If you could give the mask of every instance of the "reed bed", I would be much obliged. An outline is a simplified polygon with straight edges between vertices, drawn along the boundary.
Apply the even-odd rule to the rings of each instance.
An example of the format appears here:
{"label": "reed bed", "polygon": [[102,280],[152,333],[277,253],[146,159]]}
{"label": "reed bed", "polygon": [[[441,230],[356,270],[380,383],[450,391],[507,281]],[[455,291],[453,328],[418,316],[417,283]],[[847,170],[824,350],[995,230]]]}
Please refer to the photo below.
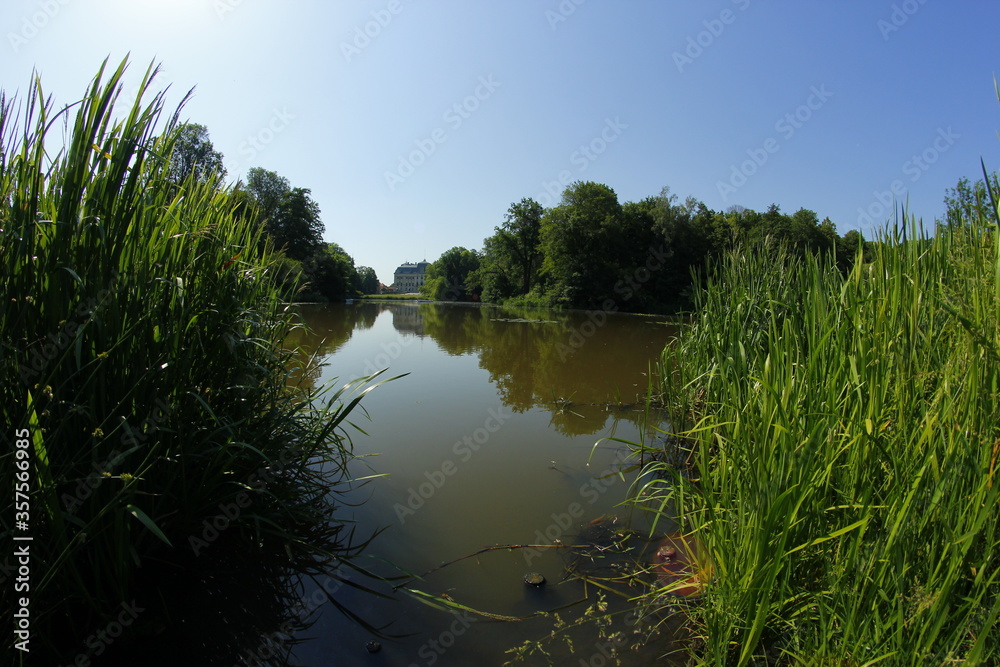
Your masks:
{"label": "reed bed", "polygon": [[[1000,241],[996,219],[969,219],[929,232],[905,216],[870,247],[874,257],[843,275],[832,257],[796,258],[772,246],[734,250],[721,259],[699,289],[694,319],[664,352],[660,367],[677,437],[692,451],[688,475],[663,462],[650,465],[659,476],[639,490],[636,501],[655,512],[679,516],[685,532],[699,536],[711,557],[715,573],[702,601],[689,611],[696,638],[689,646],[692,663],[707,665],[1000,665],[1000,365]],[[661,589],[646,599],[652,610],[663,609],[671,598]]]}
{"label": "reed bed", "polygon": [[[282,304],[287,297],[272,278],[280,259],[228,187],[211,178],[172,182],[167,171],[179,115],[165,115],[163,94],[149,95],[156,69],[148,69],[135,102],[119,100],[125,62],[113,70],[105,64],[80,102],[56,110],[36,78],[22,100],[0,100],[0,280],[4,302],[0,315],[0,409],[4,426],[0,456],[0,532],[6,545],[14,533],[32,535],[32,664],[96,655],[85,641],[137,597],[151,603],[113,648],[179,643],[162,629],[177,622],[176,610],[164,607],[163,581],[196,580],[217,557],[279,555],[277,596],[294,600],[294,575],[326,573],[342,578],[358,545],[350,542],[350,526],[332,516],[352,456],[345,420],[362,396],[361,382],[330,395],[288,387],[290,353],[280,346],[292,323]],[[22,428],[31,442],[31,518],[27,532],[14,526],[15,431]],[[14,590],[9,580],[2,586],[4,628],[12,628]],[[202,605],[215,604],[226,591],[203,591]],[[269,630],[251,622],[238,631],[252,636]],[[156,654],[138,660],[152,665]]]}

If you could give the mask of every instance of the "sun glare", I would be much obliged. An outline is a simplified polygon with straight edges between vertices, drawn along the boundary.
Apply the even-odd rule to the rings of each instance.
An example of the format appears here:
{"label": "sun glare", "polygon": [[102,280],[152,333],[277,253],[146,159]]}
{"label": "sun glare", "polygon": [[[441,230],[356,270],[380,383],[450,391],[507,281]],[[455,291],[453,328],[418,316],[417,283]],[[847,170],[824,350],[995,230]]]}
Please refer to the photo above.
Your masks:
{"label": "sun glare", "polygon": [[239,0],[170,0],[118,0],[116,8],[124,18],[146,22],[155,22],[161,25],[168,25],[172,28],[176,26],[186,24],[194,26],[209,18],[215,18],[214,4],[224,5],[227,10]]}

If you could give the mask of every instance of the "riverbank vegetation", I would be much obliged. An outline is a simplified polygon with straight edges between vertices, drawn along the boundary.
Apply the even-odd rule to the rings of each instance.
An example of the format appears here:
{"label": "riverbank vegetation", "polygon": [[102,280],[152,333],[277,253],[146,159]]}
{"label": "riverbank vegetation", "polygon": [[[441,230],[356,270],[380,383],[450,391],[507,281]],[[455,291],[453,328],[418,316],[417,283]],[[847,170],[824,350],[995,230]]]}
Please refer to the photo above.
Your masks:
{"label": "riverbank vegetation", "polygon": [[[662,393],[672,409],[673,443],[687,467],[655,462],[649,469],[661,478],[642,487],[636,502],[664,516],[674,516],[707,547],[715,574],[701,603],[688,609],[697,640],[688,648],[697,665],[983,665],[1000,663],[1000,243],[995,189],[966,182],[949,196],[947,218],[930,231],[912,220],[901,219],[846,267],[828,247],[806,255],[773,239],[733,247],[713,264],[705,281],[694,286],[694,318],[661,358]],[[665,610],[672,597],[663,589],[645,599],[652,612]]]}
{"label": "riverbank vegetation", "polygon": [[377,294],[371,293],[362,295],[360,298],[365,300],[386,301],[420,301],[426,299],[420,294],[393,294],[389,293],[385,294]]}
{"label": "riverbank vegetation", "polygon": [[289,181],[275,172],[258,167],[248,169],[246,181],[237,183],[233,194],[241,203],[240,214],[262,229],[264,234],[283,255],[279,274],[286,285],[295,287],[291,292],[295,301],[339,301],[378,291],[379,282],[373,269],[365,266],[356,267],[353,258],[337,243],[323,241],[324,228],[318,203],[313,200],[309,189],[291,186]]}
{"label": "riverbank vegetation", "polygon": [[453,247],[444,253],[434,262],[427,267],[426,282],[419,287],[420,295],[428,299],[442,301],[474,301],[479,299],[469,282],[468,277],[479,268],[479,255],[475,251],[471,251],[461,247]]}
{"label": "riverbank vegetation", "polygon": [[[436,277],[432,298],[455,300],[478,300],[522,306],[581,308],[628,312],[668,313],[691,308],[692,275],[702,271],[708,258],[717,257],[731,247],[773,238],[795,253],[820,252],[837,255],[840,268],[847,271],[864,241],[856,230],[839,237],[832,221],[804,208],[788,216],[775,205],[762,213],[734,205],[725,212],[711,210],[703,203],[690,197],[682,203],[666,188],[658,195],[635,202],[621,203],[612,187],[594,182],[575,182],[565,189],[561,203],[548,209],[529,198],[512,204],[494,235],[484,240],[482,252],[454,247],[430,266]],[[469,258],[460,265],[453,260],[458,253]]]}
{"label": "riverbank vegetation", "polygon": [[[246,179],[235,183],[230,194],[238,216],[260,231],[260,244],[269,241],[281,256],[274,270],[289,298],[301,302],[319,302],[338,301],[379,291],[379,282],[373,268],[364,266],[356,267],[353,259],[338,243],[323,241],[324,226],[319,205],[312,197],[309,188],[294,187],[287,179],[272,171],[259,167],[253,167],[247,170]],[[177,186],[189,178],[201,183],[212,182],[221,187],[227,172],[223,155],[214,148],[207,128],[200,124],[188,122],[177,125],[168,168],[164,178]]]}
{"label": "riverbank vegetation", "polygon": [[[142,102],[157,71],[148,70],[135,103],[118,99],[125,63],[114,69],[102,67],[83,99],[67,108],[55,109],[36,79],[22,100],[0,100],[0,281],[5,302],[0,314],[0,410],[2,418],[0,533],[8,546],[15,535],[30,539],[30,577],[18,595],[8,574],[0,590],[3,627],[13,629],[16,597],[30,598],[30,653],[4,650],[11,659],[30,656],[30,664],[83,664],[100,656],[102,664],[182,664],[196,658],[200,664],[278,662],[293,631],[307,624],[312,611],[298,604],[303,578],[314,577],[329,594],[361,570],[351,559],[364,544],[338,516],[337,496],[345,487],[352,446],[343,421],[360,401],[362,380],[331,395],[288,385],[292,355],[280,346],[292,324],[283,304],[297,284],[282,274],[283,260],[240,189],[220,184],[217,173],[193,170],[179,176],[173,158],[183,135],[177,114],[165,117],[162,93]],[[20,512],[15,525],[15,481]],[[9,573],[11,551],[1,557]]]}

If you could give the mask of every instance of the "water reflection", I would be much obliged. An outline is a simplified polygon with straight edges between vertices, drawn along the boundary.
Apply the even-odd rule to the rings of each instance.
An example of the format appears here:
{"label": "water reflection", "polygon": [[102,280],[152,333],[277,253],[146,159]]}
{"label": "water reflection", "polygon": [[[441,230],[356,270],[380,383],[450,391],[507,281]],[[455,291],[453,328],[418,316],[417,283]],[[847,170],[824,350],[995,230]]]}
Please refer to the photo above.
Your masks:
{"label": "water reflection", "polygon": [[[370,302],[346,306],[310,307],[301,311],[313,331],[295,334],[313,346],[327,366],[315,382],[346,381],[389,365],[389,375],[409,374],[365,396],[365,437],[356,439],[356,476],[380,475],[351,499],[353,524],[362,531],[385,529],[366,552],[383,574],[399,574],[389,562],[409,573],[432,573],[385,598],[358,594],[348,585],[335,598],[360,615],[402,637],[385,641],[378,655],[368,655],[364,645],[375,638],[336,613],[321,612],[306,636],[318,638],[295,649],[301,664],[380,664],[385,666],[499,664],[526,641],[550,637],[552,617],[539,617],[517,623],[496,623],[494,616],[519,617],[575,603],[560,613],[578,626],[564,631],[589,657],[600,639],[587,612],[606,591],[610,570],[590,571],[586,564],[609,566],[606,543],[583,559],[562,547],[575,544],[585,528],[614,515],[643,537],[651,528],[625,515],[620,506],[637,474],[627,446],[613,441],[595,442],[613,435],[632,442],[649,436],[640,406],[648,385],[649,364],[657,359],[672,331],[661,322],[641,317],[456,305]],[[456,632],[456,616],[418,602],[418,591],[477,610]],[[622,586],[638,586],[602,601],[617,623],[633,610],[628,598],[641,589],[642,577]],[[622,664],[651,664],[665,647],[653,641]],[[645,563],[644,540],[629,540],[630,552],[614,563],[628,568],[636,559]],[[540,573],[550,582],[541,590],[525,589],[524,576],[531,571]],[[561,643],[548,647],[558,664],[578,663]],[[634,628],[615,625],[613,630],[632,633]],[[544,545],[512,550],[508,545]]]}
{"label": "water reflection", "polygon": [[[673,333],[669,325],[657,319],[597,312],[512,309],[484,306],[396,302],[367,302],[348,305],[301,306],[299,311],[308,328],[294,332],[288,342],[326,358],[342,347],[356,330],[371,328],[380,317],[388,316],[398,336],[432,340],[442,351],[453,356],[475,355],[506,406],[517,413],[540,407],[551,412],[551,427],[564,435],[596,434],[611,418],[639,423],[650,377],[650,359],[655,359]],[[318,370],[306,382],[314,385],[319,375]],[[423,377],[420,382],[433,383],[435,378]]]}

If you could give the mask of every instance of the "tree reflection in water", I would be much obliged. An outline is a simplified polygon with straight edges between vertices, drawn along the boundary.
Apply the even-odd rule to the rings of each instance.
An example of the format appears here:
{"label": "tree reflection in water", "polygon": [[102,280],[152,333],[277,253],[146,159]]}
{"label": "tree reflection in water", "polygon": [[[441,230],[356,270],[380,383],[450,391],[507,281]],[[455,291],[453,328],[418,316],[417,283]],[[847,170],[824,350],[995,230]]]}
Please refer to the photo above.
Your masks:
{"label": "tree reflection in water", "polygon": [[[347,342],[355,329],[370,329],[378,317],[388,311],[397,333],[431,339],[450,356],[476,355],[506,406],[517,413],[541,407],[550,411],[554,430],[566,435],[592,434],[601,430],[610,418],[640,423],[648,386],[649,360],[656,359],[675,329],[660,319],[585,311],[558,311],[455,304],[398,302],[364,302],[346,305],[298,306],[309,329],[297,331],[289,339],[289,343],[300,346],[303,357],[313,352],[322,357],[330,356]],[[319,380],[319,368],[306,381],[311,386]],[[434,382],[434,378],[421,377],[421,383]]]}

